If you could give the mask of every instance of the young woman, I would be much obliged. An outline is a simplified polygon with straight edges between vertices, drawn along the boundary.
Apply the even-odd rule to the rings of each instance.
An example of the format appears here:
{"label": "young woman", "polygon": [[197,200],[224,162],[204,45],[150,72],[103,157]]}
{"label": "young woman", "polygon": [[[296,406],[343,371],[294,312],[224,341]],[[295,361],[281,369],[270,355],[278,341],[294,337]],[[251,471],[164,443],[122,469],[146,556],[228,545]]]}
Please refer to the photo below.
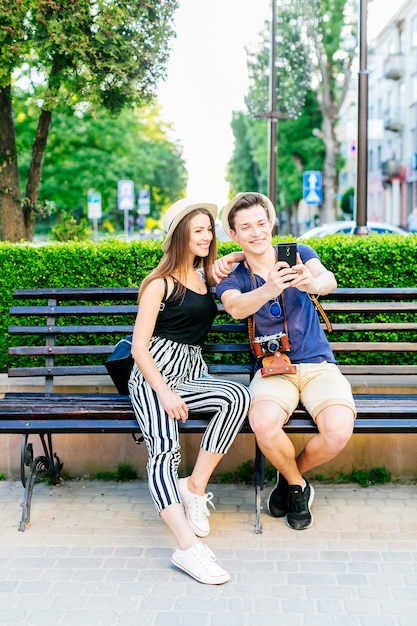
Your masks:
{"label": "young woman", "polygon": [[[205,492],[211,474],[236,437],[249,410],[250,394],[246,387],[240,384],[210,377],[200,351],[217,311],[209,286],[213,283],[211,268],[217,254],[214,224],[218,206],[207,203],[196,203],[186,198],[172,205],[162,219],[167,235],[162,247],[165,254],[158,266],[143,281],[139,294],[139,307],[133,335],[132,354],[135,362],[129,383],[129,391],[135,413],[147,446],[149,457],[147,467],[150,492],[159,514],[175,536],[177,547],[172,556],[172,562],[200,582],[208,584],[222,584],[230,579],[229,574],[216,563],[214,554],[196,537],[205,537],[210,533],[208,503],[214,508],[211,501],[213,494]],[[180,461],[178,421],[185,422],[189,411],[214,411],[203,438],[194,469],[189,477],[178,480],[177,470]]]}

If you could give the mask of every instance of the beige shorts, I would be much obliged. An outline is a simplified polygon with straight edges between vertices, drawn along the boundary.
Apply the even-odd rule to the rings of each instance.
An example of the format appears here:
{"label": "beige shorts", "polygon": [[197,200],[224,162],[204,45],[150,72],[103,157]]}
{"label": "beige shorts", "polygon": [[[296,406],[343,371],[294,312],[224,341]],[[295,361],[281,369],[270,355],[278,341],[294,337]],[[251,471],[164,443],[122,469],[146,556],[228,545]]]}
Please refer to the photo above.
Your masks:
{"label": "beige shorts", "polygon": [[260,401],[272,401],[278,404],[290,418],[300,401],[315,421],[317,416],[324,408],[334,405],[342,405],[351,408],[356,418],[356,410],[350,384],[335,364],[326,362],[316,364],[297,364],[297,374],[284,374],[262,378],[260,370],[257,371],[250,385],[250,389],[252,396],[252,405]]}

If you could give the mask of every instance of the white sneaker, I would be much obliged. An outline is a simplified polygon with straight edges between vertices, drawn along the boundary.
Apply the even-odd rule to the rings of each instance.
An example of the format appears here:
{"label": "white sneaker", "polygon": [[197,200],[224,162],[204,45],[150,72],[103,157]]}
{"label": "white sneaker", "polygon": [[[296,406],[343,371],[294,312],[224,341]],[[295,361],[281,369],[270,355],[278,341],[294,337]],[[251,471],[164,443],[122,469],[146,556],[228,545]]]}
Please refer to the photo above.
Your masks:
{"label": "white sneaker", "polygon": [[198,581],[205,584],[222,584],[230,580],[230,575],[215,562],[216,558],[212,551],[205,545],[199,542],[189,549],[184,551],[177,548],[173,554],[171,560],[173,564],[190,575]]}
{"label": "white sneaker", "polygon": [[207,518],[210,516],[208,504],[215,510],[215,507],[212,501],[214,495],[210,492],[200,496],[196,495],[189,491],[187,484],[188,478],[181,478],[178,482],[181,497],[189,524],[196,536],[201,537],[206,537],[210,532],[210,526]]}

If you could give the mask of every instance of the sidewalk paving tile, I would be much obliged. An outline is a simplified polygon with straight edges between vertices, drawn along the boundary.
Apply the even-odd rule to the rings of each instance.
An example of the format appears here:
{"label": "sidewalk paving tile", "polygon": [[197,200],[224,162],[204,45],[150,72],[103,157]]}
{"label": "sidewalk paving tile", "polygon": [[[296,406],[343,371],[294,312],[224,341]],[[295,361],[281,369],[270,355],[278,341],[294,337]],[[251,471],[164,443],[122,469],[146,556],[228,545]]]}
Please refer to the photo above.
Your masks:
{"label": "sidewalk paving tile", "polygon": [[230,582],[221,586],[202,585],[171,565],[170,558],[174,545],[172,536],[155,511],[145,481],[118,483],[74,479],[55,487],[40,483],[35,485],[29,526],[24,533],[18,532],[23,494],[22,485],[16,481],[0,481],[0,626],[76,625],[223,626],[416,626],[417,616],[417,486],[397,484],[373,486],[315,484],[314,523],[310,529],[297,532],[286,526],[285,519],[271,519],[266,510],[267,487],[263,492],[262,535],[254,532],[254,490],[252,486],[211,484],[216,508],[210,518],[212,531],[205,541],[231,576]]}

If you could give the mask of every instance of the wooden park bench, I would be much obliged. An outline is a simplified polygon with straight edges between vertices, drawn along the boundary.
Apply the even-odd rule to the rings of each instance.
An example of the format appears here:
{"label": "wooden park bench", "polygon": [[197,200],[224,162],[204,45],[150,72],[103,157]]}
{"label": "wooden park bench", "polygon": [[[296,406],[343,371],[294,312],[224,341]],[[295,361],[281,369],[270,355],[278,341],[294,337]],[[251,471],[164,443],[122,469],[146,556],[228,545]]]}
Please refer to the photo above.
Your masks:
{"label": "wooden park bench", "polygon": [[[107,373],[104,364],[119,339],[132,333],[137,307],[137,288],[81,288],[77,289],[28,289],[14,291],[16,305],[11,307],[10,314],[17,324],[9,326],[10,360],[8,377],[38,377],[43,383],[43,392],[9,392],[0,399],[0,433],[21,433],[21,476],[24,492],[19,530],[23,531],[29,521],[33,488],[37,478],[46,478],[53,484],[59,484],[63,464],[54,449],[53,435],[63,433],[125,433],[133,436],[136,442],[141,442],[139,429],[128,397],[113,393],[57,393],[54,388],[60,378],[66,376],[93,377]],[[355,394],[358,413],[354,433],[394,433],[417,432],[417,393],[385,392],[385,381],[390,387],[395,377],[402,381],[417,374],[417,289],[374,288],[368,289],[340,288],[325,298],[322,303],[333,324],[333,333],[329,336],[335,353],[342,360],[353,353],[361,355],[361,364],[341,364],[343,374],[377,378],[382,392]],[[204,351],[211,375],[237,377],[248,385],[254,370],[245,325],[229,319],[219,303],[219,311]],[[264,481],[264,458],[254,442],[255,472],[255,531],[261,532],[261,492]],[[316,428],[307,412],[299,406],[284,429],[289,433],[315,433]],[[178,424],[182,433],[202,433],[211,415],[190,415],[187,422]],[[34,435],[40,437],[44,454],[35,457],[31,440]],[[372,356],[385,354],[383,363],[376,364]],[[412,340],[404,341],[400,338],[405,332],[412,333]],[[252,433],[247,420],[241,432]],[[410,364],[402,364],[401,360],[407,353]]]}

